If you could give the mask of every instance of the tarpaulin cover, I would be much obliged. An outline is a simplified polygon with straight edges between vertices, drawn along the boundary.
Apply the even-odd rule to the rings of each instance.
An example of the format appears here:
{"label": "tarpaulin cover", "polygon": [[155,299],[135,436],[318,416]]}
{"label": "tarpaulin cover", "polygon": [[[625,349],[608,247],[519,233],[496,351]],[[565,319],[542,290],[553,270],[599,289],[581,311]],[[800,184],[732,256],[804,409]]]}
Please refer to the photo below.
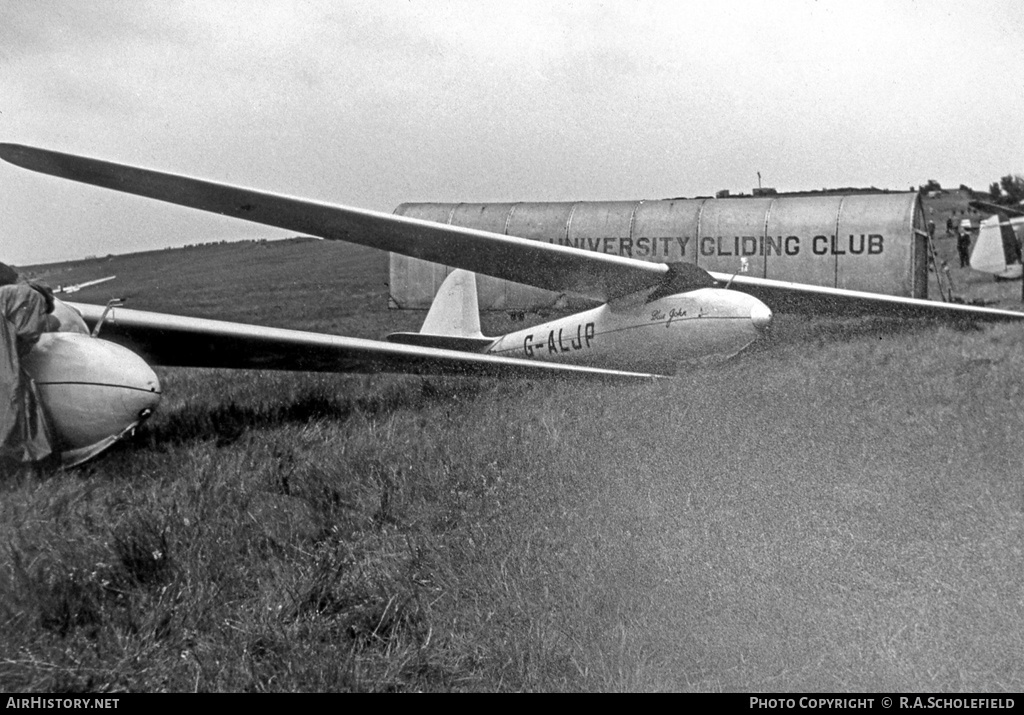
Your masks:
{"label": "tarpaulin cover", "polygon": [[23,462],[37,461],[46,458],[52,451],[45,415],[31,379],[21,368],[21,360],[33,347],[47,327],[47,303],[43,294],[24,283],[0,286],[0,402],[0,457]]}

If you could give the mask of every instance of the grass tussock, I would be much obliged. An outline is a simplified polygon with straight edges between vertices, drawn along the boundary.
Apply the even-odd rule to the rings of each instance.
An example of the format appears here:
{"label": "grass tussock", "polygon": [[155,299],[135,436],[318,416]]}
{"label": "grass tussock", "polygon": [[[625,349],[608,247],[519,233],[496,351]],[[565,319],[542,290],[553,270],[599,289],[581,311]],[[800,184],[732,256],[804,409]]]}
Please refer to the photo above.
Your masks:
{"label": "grass tussock", "polygon": [[1021,335],[1012,326],[967,330],[780,321],[771,345],[718,367],[641,387],[178,371],[164,372],[168,401],[134,441],[80,469],[5,487],[0,504],[0,682],[8,690],[54,691],[507,690],[877,690],[993,691],[1021,689],[1024,642],[1022,492]]}

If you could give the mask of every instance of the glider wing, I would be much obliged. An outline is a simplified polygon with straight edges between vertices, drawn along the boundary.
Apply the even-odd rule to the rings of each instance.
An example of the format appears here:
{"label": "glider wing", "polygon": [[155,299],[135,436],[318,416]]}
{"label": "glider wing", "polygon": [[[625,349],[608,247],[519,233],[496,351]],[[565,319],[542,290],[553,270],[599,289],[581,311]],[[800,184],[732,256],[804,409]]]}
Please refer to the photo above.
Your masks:
{"label": "glider wing", "polygon": [[[155,365],[197,367],[271,369],[330,372],[385,372],[494,377],[632,380],[651,379],[654,375],[493,356],[482,354],[387,343],[379,341],[118,308],[110,309],[100,329],[100,338],[126,346]],[[106,307],[88,304],[67,303],[80,312],[91,329],[100,321]]]}
{"label": "glider wing", "polygon": [[[674,278],[670,266],[621,256],[603,254],[566,246],[281,195],[16,144],[1,143],[0,158],[27,169],[93,185],[334,240],[352,242],[558,292],[572,292],[604,303],[663,285],[676,292],[692,289],[700,278],[682,272]],[[712,272],[712,278],[754,295],[777,311],[914,316],[943,318],[1000,320],[1021,319],[1024,313],[750,277]]]}
{"label": "glider wing", "polygon": [[604,303],[658,285],[669,271],[666,265],[586,251],[521,238],[297,198],[15,144],[0,144],[0,157],[23,168],[76,181],[333,240],[343,240],[558,292],[572,292]]}
{"label": "glider wing", "polygon": [[931,318],[956,321],[971,320],[999,321],[1024,320],[1024,312],[983,307],[959,303],[951,303],[796,283],[739,275],[711,272],[711,276],[723,283],[731,282],[734,287],[755,296],[771,307],[773,311],[805,313],[820,315],[871,315],[904,318]]}

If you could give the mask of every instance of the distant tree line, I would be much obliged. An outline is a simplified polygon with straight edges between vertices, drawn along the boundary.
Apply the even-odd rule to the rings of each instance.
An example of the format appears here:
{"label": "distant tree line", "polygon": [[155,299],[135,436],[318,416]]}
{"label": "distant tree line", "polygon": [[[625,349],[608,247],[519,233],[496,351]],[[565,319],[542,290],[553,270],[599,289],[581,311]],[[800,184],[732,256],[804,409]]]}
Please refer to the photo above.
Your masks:
{"label": "distant tree line", "polygon": [[993,182],[989,188],[989,192],[996,203],[1007,205],[1015,205],[1024,201],[1024,176],[1017,174],[1009,174],[1002,177],[999,182]]}
{"label": "distant tree line", "polygon": [[[930,179],[925,184],[918,187],[918,191],[922,193],[936,192],[940,192],[944,191],[938,180]],[[964,184],[960,184],[959,189],[961,191],[965,191],[971,193],[976,193],[972,188]],[[914,191],[914,187],[910,187],[909,191]]]}
{"label": "distant tree line", "polygon": [[[1017,174],[1009,174],[1004,176],[997,182],[993,182],[989,188],[989,194],[993,202],[1004,205],[1015,205],[1024,202],[1024,176]],[[930,179],[918,188],[921,193],[938,192],[943,190],[940,183],[934,179]],[[961,184],[960,189],[975,193],[971,188]]]}

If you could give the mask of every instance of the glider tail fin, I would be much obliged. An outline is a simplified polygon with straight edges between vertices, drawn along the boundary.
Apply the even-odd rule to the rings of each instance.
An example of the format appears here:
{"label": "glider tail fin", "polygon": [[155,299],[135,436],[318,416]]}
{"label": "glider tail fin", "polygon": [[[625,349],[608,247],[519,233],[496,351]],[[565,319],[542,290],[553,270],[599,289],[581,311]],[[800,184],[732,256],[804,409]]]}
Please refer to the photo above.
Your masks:
{"label": "glider tail fin", "polygon": [[420,333],[466,337],[481,337],[477,292],[475,274],[464,270],[454,270],[443,282],[430,307]]}
{"label": "glider tail fin", "polygon": [[483,350],[495,341],[481,334],[475,273],[463,270],[455,270],[443,282],[431,305],[420,332],[416,333],[394,333],[387,336],[388,341],[421,346],[477,352]]}

